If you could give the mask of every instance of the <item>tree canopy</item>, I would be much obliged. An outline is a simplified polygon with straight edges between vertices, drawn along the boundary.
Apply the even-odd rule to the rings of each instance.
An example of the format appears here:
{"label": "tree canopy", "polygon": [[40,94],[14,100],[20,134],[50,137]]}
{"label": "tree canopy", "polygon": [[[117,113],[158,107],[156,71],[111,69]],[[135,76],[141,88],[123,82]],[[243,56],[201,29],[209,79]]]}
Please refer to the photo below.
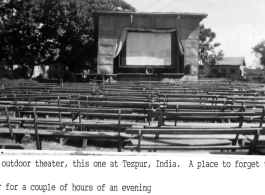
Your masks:
{"label": "tree canopy", "polygon": [[38,12],[38,8],[33,1],[23,1],[9,0],[11,1],[1,2],[0,11],[0,36],[0,60],[5,60],[7,64],[12,68],[14,64],[26,65],[30,66],[35,63],[38,63],[39,58],[38,54],[40,47],[40,41],[38,40],[40,35],[38,25],[35,20],[35,16]]}
{"label": "tree canopy", "polygon": [[202,66],[201,70],[200,70],[202,74],[207,74],[209,65],[215,65],[219,62],[218,61],[222,59],[224,55],[224,52],[221,50],[216,51],[216,49],[219,45],[220,47],[220,43],[213,43],[213,41],[216,37],[216,33],[214,32],[212,32],[211,28],[205,28],[205,26],[204,25],[200,25],[199,28],[199,62]]}
{"label": "tree canopy", "polygon": [[97,47],[91,11],[102,10],[109,10],[118,11],[123,10],[136,11],[133,7],[122,0],[22,0],[1,0],[0,5],[0,61],[4,60],[12,69],[13,64],[18,64],[28,68],[33,74],[34,65],[43,65],[57,63],[65,64],[71,71],[76,72],[80,71],[85,66],[96,66],[96,60]]}
{"label": "tree canopy", "polygon": [[262,40],[262,41],[258,43],[255,47],[251,48],[253,49],[253,52],[256,56],[257,57],[259,58],[260,62],[261,65],[264,66],[265,66],[265,40]]}

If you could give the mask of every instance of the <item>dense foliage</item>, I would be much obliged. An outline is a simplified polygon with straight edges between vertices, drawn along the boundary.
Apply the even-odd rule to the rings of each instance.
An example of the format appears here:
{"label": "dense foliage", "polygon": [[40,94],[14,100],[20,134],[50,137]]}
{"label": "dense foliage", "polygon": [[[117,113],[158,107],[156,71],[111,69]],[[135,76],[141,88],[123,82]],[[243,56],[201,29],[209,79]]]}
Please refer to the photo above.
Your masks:
{"label": "dense foliage", "polygon": [[212,43],[213,41],[216,37],[216,33],[212,32],[213,31],[209,28],[205,28],[205,26],[204,25],[200,25],[199,30],[200,34],[199,35],[199,61],[202,66],[201,65],[200,73],[203,74],[207,74],[208,72],[208,66],[217,64],[219,60],[221,60],[224,55],[223,51],[221,50],[217,51],[215,50],[219,45],[220,47],[220,43]]}
{"label": "dense foliage", "polygon": [[0,61],[4,61],[12,68],[14,64],[18,64],[28,69],[32,76],[34,66],[39,65],[51,64],[58,63],[65,64],[71,71],[76,72],[80,71],[84,66],[88,66],[92,67],[96,65],[96,59],[97,47],[93,24],[93,20],[91,15],[92,11],[101,10],[125,10],[136,11],[133,7],[122,0],[22,0],[0,0]]}
{"label": "dense foliage", "polygon": [[265,40],[262,41],[256,45],[256,46],[251,49],[253,49],[253,53],[259,58],[260,62],[261,65],[264,66],[265,66]]}

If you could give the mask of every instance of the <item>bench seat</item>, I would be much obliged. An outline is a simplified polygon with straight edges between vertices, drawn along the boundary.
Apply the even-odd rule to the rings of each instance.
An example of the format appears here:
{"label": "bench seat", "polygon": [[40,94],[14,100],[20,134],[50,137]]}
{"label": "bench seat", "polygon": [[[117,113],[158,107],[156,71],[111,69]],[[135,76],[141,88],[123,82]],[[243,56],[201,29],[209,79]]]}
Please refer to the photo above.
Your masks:
{"label": "bench seat", "polygon": [[[239,128],[216,128],[212,129],[198,128],[190,128],[186,129],[176,128],[126,128],[125,133],[138,135],[138,140],[137,146],[125,146],[124,149],[127,150],[136,150],[139,152],[142,150],[194,150],[244,150],[249,149],[248,154],[252,154],[256,149],[261,149],[265,148],[265,145],[257,145],[258,140],[260,135],[265,135],[265,131],[262,127],[250,128]],[[218,139],[214,144],[213,141],[210,145],[210,141],[203,143],[206,140],[200,140],[198,145],[194,142],[192,144],[187,141],[177,142],[177,140],[164,141],[162,145],[159,136],[164,135],[170,136],[177,135],[203,135],[201,136],[208,135],[233,135],[235,140],[232,140],[232,145],[223,143],[224,145],[217,144],[219,140]],[[245,135],[249,136],[250,135],[254,136],[253,140],[251,140],[250,146],[244,145],[237,145],[239,135]],[[150,139],[146,139],[145,135],[155,135],[156,141],[150,141]]]}
{"label": "bench seat", "polygon": [[[67,131],[49,130],[39,130],[38,133],[40,137],[48,137],[67,138],[71,138],[90,139],[118,139],[118,137],[119,137],[117,132],[98,132],[78,131]],[[13,129],[13,134],[18,135],[22,135],[29,134],[34,136],[35,135],[35,131],[30,129]],[[7,128],[0,128],[0,134],[10,134],[9,129]],[[128,139],[132,137],[133,136],[121,132],[120,135],[120,137],[124,139]]]}
{"label": "bench seat", "polygon": [[21,144],[7,143],[0,143],[0,149],[24,149],[24,148]]}
{"label": "bench seat", "polygon": [[[140,150],[148,150],[152,151],[163,150],[249,150],[249,146],[141,146]],[[124,150],[137,150],[139,149],[138,146],[126,146],[125,145]],[[265,149],[265,146],[259,145],[254,149]]]}
{"label": "bench seat", "polygon": [[[225,139],[185,139],[164,139],[158,138],[160,139],[143,139],[141,142],[141,146],[168,146],[166,145],[175,146],[211,146],[228,145],[232,145],[232,141]],[[130,139],[131,143],[133,146],[137,146],[138,144],[138,139]]]}

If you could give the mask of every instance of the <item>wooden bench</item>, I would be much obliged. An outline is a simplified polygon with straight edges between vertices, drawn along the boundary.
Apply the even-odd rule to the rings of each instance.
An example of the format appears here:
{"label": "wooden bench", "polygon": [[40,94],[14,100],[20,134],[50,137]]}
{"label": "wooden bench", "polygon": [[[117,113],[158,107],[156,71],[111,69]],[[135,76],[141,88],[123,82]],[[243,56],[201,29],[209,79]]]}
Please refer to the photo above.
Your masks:
{"label": "wooden bench", "polygon": [[0,143],[0,149],[22,149],[23,151],[24,148],[21,144],[7,143]]}
{"label": "wooden bench", "polygon": [[76,76],[86,76],[91,77],[89,76],[98,77],[98,76],[101,77],[101,80],[98,80],[104,83],[105,81],[105,77],[110,80],[108,81],[111,82],[110,77],[117,77],[117,74],[97,74],[83,73],[75,73],[74,76],[74,82],[76,82]]}
{"label": "wooden bench", "polygon": [[[191,129],[170,129],[162,128],[164,129],[156,128],[127,128],[125,133],[129,134],[138,135],[138,142],[137,146],[125,146],[124,149],[127,150],[136,150],[139,152],[142,150],[200,150],[248,150],[248,154],[252,154],[257,148],[262,149],[260,148],[265,148],[265,146],[256,146],[260,134],[264,135],[265,131],[263,128],[235,128],[213,129],[197,129],[199,128],[194,129],[190,128]],[[146,141],[150,141],[150,139],[144,139],[143,135],[158,135],[156,134],[171,135],[216,135],[214,134],[221,135],[234,135],[236,140],[239,134],[248,135],[255,135],[249,146],[229,145],[206,145],[208,144],[202,145],[178,145],[170,144],[168,143],[163,145],[161,144],[146,145],[142,145],[142,142],[146,144]],[[159,142],[159,139],[155,141]],[[233,142],[236,143],[238,142]]]}
{"label": "wooden bench", "polygon": [[[208,84],[204,83],[188,82],[147,82],[128,82],[92,84],[77,84],[67,83],[63,86],[45,85],[28,85],[0,90],[1,97],[0,104],[8,108],[0,108],[6,117],[0,117],[0,121],[4,126],[0,127],[0,130],[12,135],[21,133],[26,131],[35,136],[37,148],[41,150],[41,137],[52,137],[54,131],[57,137],[77,137],[81,139],[92,138],[108,139],[115,138],[119,143],[119,152],[121,147],[121,138],[130,138],[129,134],[123,135],[125,130],[136,125],[144,129],[151,129],[156,128],[161,130],[168,129],[197,129],[214,130],[222,128],[224,129],[245,128],[257,128],[261,127],[264,120],[264,113],[263,102],[264,94],[253,90],[247,85]],[[185,134],[181,135],[165,134],[155,134],[145,135],[145,139],[142,143],[142,146],[157,145],[161,144],[175,146],[191,146],[195,147],[208,146],[222,147],[234,144],[236,140],[245,141],[245,137],[238,133],[234,139],[234,134]],[[48,126],[63,130],[65,126],[75,127],[80,131],[62,131],[54,130],[50,132],[44,128]],[[14,125],[25,124],[33,126],[33,130],[14,128]],[[11,117],[7,117],[5,109],[9,112],[21,113],[20,117],[15,118]],[[208,123],[217,120],[230,120],[231,118],[232,123]],[[22,118],[22,114],[30,114],[34,117],[30,119]],[[39,118],[45,114],[58,117],[59,118]],[[87,132],[88,129],[94,129],[104,131],[102,132]],[[150,126],[144,122],[140,122],[137,120],[145,120],[149,118]],[[197,123],[185,123],[182,121],[197,121]],[[254,135],[247,135],[252,139],[256,136]],[[115,132],[105,132],[110,129]],[[64,115],[68,119],[63,119]],[[151,124],[151,119],[155,120]],[[154,137],[158,139],[148,139]],[[182,140],[176,139],[181,137]],[[76,135],[79,133],[83,135]]]}
{"label": "wooden bench", "polygon": [[237,120],[239,123],[239,127],[242,127],[244,120],[246,119],[250,120],[255,119],[260,121],[260,127],[262,127],[263,119],[264,121],[265,111],[265,105],[263,108],[261,113],[257,113],[253,111],[250,111],[246,112],[245,109],[244,105],[242,110],[238,112],[208,112],[198,112],[200,111],[194,112],[188,112],[190,111],[184,112],[179,112],[177,107],[176,111],[174,112],[159,110],[161,111],[149,111],[148,116],[148,120],[149,122],[154,118],[158,120],[158,127],[159,127],[163,124],[165,120],[174,120],[176,125],[178,121],[179,120],[183,121],[184,120],[193,120],[197,121],[204,120],[202,121],[222,120],[226,119],[227,120]]}
{"label": "wooden bench", "polygon": [[[263,107],[262,113],[248,112],[244,112],[244,109],[239,112],[183,112],[149,111],[149,117],[154,117],[158,119],[157,128],[152,127],[136,128],[128,128],[125,132],[129,134],[138,134],[138,146],[126,146],[125,149],[138,150],[138,151],[143,150],[220,150],[218,149],[226,150],[249,149],[249,154],[253,152],[253,148],[258,143],[259,131],[263,131],[262,125],[264,120],[265,108]],[[200,123],[200,125],[194,125],[191,123],[177,125],[177,120],[192,119],[205,121],[215,119],[229,119],[239,119],[239,124],[232,123],[228,125],[207,125],[207,123]],[[236,145],[241,134],[246,135],[254,135],[252,146],[240,146]],[[247,117],[249,120],[253,118],[259,122],[256,126],[259,127],[243,127],[243,123]],[[163,124],[163,120],[175,118],[175,126],[166,126]],[[147,135],[148,139],[144,139],[143,144],[140,144],[144,134]],[[158,137],[162,135],[168,135],[167,140],[164,136],[162,139]],[[136,144],[136,140],[132,140],[132,144]],[[149,139],[153,134],[155,139]],[[185,141],[181,141],[178,139],[186,139]],[[259,148],[264,148],[264,146],[259,146]],[[232,135],[232,137],[226,135]],[[168,118],[163,118],[165,116]]]}
{"label": "wooden bench", "polygon": [[[7,119],[0,119],[8,124],[9,132],[12,138],[14,134],[14,131],[17,132],[17,129],[12,129],[12,124],[15,122],[20,122],[26,124],[33,124],[35,131],[33,131],[35,136],[37,149],[41,149],[41,146],[39,136],[39,132],[43,132],[46,130],[39,130],[39,125],[44,125],[49,127],[60,126],[62,130],[62,128],[66,126],[79,127],[82,132],[86,129],[113,130],[117,132],[115,135],[118,135],[117,140],[118,138],[118,150],[121,151],[122,138],[119,136],[126,128],[131,127],[136,124],[137,125],[147,125],[139,123],[131,122],[121,122],[122,113],[132,113],[127,109],[122,110],[112,109],[105,109],[73,108],[56,108],[58,112],[63,111],[70,111],[73,113],[78,114],[78,119],[71,122],[69,121],[64,121],[60,116],[57,120],[45,119],[37,119],[37,110],[47,110],[50,108],[36,107],[20,107],[22,108],[14,107],[5,107],[0,110],[6,113]],[[8,112],[11,111],[25,111],[27,110],[32,111],[33,108],[33,119],[23,118],[10,118]],[[91,117],[96,117],[99,115],[103,115],[107,118],[109,117],[117,121],[105,121],[85,120],[81,119],[82,114]],[[114,137],[107,137],[111,134],[101,134],[101,138],[109,139]],[[64,137],[64,133],[59,133],[58,136],[61,135]],[[89,137],[89,132],[84,135]],[[84,141],[83,144],[86,145],[87,141]],[[53,107],[49,109],[56,110]],[[92,135],[95,134],[91,131]],[[138,118],[137,116],[134,117]]]}

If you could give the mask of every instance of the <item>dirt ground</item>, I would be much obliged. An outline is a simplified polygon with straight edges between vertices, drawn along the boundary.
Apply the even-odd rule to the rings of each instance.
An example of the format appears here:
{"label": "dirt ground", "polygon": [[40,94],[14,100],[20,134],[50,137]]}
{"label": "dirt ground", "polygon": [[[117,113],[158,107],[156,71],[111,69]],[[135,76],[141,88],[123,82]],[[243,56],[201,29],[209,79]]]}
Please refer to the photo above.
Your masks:
{"label": "dirt ground", "polygon": [[[104,146],[104,142],[99,145],[95,146],[95,144],[89,144],[89,140],[86,148],[79,147],[77,143],[72,143],[65,145],[63,145],[56,141],[51,141],[45,140],[43,141],[42,142],[42,150],[50,150],[69,151],[96,151],[113,152],[117,152],[117,148],[113,146]],[[26,150],[36,150],[36,144],[34,140],[33,142],[29,143],[20,143],[24,148]],[[8,138],[6,138],[0,137],[0,143],[15,143],[15,141],[12,142],[12,140]]]}

